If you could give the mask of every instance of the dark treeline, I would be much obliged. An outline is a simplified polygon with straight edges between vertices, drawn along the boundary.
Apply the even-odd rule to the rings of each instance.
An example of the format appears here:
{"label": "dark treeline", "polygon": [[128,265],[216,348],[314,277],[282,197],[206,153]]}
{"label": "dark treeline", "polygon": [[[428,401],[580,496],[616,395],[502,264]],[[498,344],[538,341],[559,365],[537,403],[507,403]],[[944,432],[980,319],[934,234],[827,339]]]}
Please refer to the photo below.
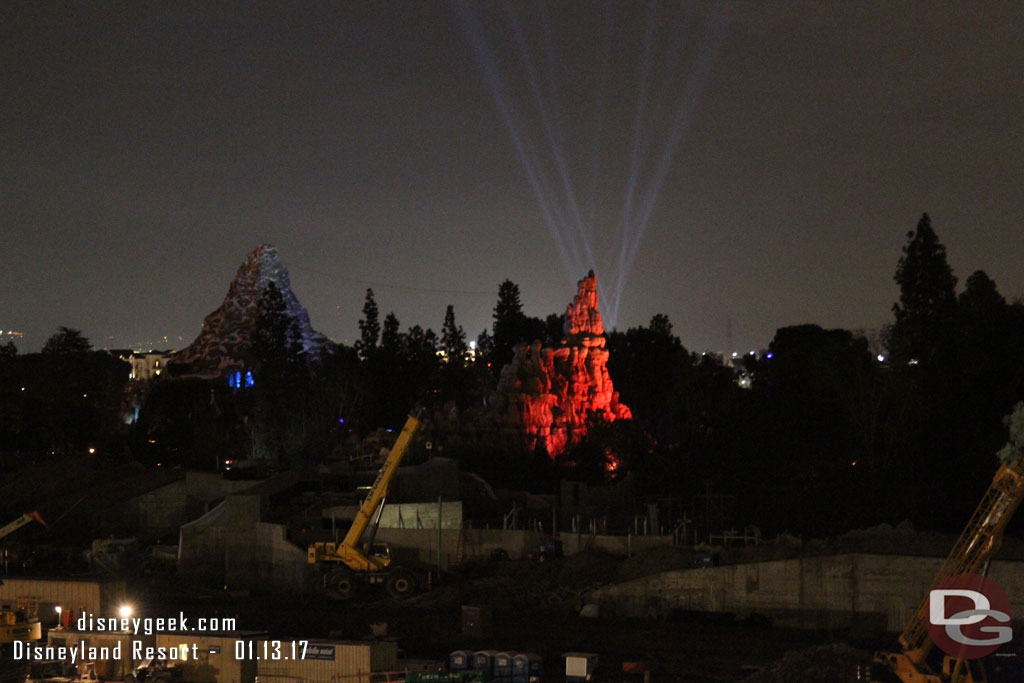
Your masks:
{"label": "dark treeline", "polygon": [[[372,290],[367,290],[356,345],[339,347],[316,364],[307,362],[275,288],[265,291],[250,360],[254,380],[251,387],[229,387],[225,381],[157,378],[146,385],[128,382],[128,365],[92,348],[78,331],[61,328],[40,354],[18,355],[12,344],[0,349],[0,449],[5,467],[50,454],[80,454],[91,449],[153,465],[216,469],[227,459],[249,458],[284,466],[350,456],[363,445],[387,442],[384,430],[400,428],[409,409],[420,404],[432,411],[431,437],[436,449],[499,486],[553,490],[562,476],[602,483],[629,477],[645,499],[672,498],[687,502],[706,494],[727,496],[734,525],[757,524],[766,532],[833,534],[878,523],[909,519],[920,528],[957,530],[969,516],[997,466],[995,454],[1008,438],[1003,418],[1024,395],[1024,303],[1008,303],[985,272],[974,272],[960,288],[926,214],[908,236],[894,273],[899,292],[891,323],[873,340],[860,333],[805,324],[780,328],[762,353],[735,360],[689,352],[665,315],[655,315],[648,325],[608,333],[609,370],[622,401],[632,409],[634,420],[593,426],[587,439],[555,462],[521,447],[480,419],[516,343],[538,339],[548,346],[562,343],[562,316],[532,317],[523,313],[518,286],[508,280],[500,284],[492,327],[477,336],[474,353],[450,305],[438,332],[416,326],[403,329],[393,312],[382,317]],[[602,467],[612,452],[621,466],[612,474]]]}

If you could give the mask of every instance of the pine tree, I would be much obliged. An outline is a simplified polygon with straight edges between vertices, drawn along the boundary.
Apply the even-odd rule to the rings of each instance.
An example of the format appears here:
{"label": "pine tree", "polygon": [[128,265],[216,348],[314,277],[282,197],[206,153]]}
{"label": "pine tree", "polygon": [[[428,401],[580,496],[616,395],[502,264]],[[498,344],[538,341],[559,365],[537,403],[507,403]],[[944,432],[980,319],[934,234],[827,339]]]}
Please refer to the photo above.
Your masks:
{"label": "pine tree", "polygon": [[440,347],[448,364],[455,364],[460,366],[464,364],[468,350],[465,333],[462,327],[456,324],[453,306],[448,304],[442,328],[441,343]]}
{"label": "pine tree", "polygon": [[889,351],[893,363],[900,366],[915,362],[927,365],[934,365],[943,361],[953,339],[956,313],[955,277],[946,259],[946,251],[933,229],[928,214],[923,214],[915,231],[910,232],[897,267],[895,279],[900,288],[900,301],[892,306],[895,317],[889,341]]}
{"label": "pine tree", "polygon": [[515,345],[522,341],[524,323],[526,318],[523,312],[520,297],[519,289],[516,284],[507,279],[499,285],[498,299],[493,314],[493,333],[492,337],[493,349],[491,357],[492,370],[495,374],[500,373],[501,368],[511,361]]}
{"label": "pine tree", "polygon": [[363,318],[359,320],[360,339],[355,346],[360,357],[364,359],[372,355],[376,348],[381,331],[379,319],[379,310],[374,298],[373,289],[367,288],[365,302],[362,310]]}
{"label": "pine tree", "polygon": [[401,351],[401,336],[399,331],[400,325],[399,321],[393,312],[389,312],[384,320],[381,341],[380,350],[389,355],[398,355]]}

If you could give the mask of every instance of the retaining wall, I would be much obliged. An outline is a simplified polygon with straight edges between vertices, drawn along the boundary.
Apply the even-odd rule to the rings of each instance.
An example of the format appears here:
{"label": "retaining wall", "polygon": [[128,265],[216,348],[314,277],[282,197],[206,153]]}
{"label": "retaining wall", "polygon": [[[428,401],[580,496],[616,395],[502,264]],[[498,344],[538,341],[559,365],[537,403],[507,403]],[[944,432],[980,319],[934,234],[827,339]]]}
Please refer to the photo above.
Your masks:
{"label": "retaining wall", "polygon": [[[599,605],[599,612],[638,617],[665,617],[674,610],[732,613],[740,617],[755,614],[764,615],[780,625],[814,628],[834,628],[861,627],[873,630],[901,631],[927,592],[943,559],[892,555],[844,554],[665,572],[598,589],[589,593],[588,600]],[[1024,562],[1014,561],[993,561],[989,575],[1003,587],[1011,601],[1013,614],[1024,615]]]}

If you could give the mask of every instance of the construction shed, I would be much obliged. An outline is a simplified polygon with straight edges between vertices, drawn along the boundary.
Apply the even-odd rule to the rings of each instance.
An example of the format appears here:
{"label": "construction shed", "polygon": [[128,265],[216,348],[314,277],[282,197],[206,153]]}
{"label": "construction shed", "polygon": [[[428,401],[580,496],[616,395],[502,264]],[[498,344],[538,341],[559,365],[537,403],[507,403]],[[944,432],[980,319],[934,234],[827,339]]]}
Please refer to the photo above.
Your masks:
{"label": "construction shed", "polygon": [[[370,683],[372,674],[395,671],[398,647],[394,641],[317,641],[306,644],[304,657],[294,658],[269,659],[261,658],[258,662],[258,676],[261,683],[333,683],[340,681],[347,683]],[[279,642],[283,653],[290,655],[292,641],[266,641],[270,643]]]}

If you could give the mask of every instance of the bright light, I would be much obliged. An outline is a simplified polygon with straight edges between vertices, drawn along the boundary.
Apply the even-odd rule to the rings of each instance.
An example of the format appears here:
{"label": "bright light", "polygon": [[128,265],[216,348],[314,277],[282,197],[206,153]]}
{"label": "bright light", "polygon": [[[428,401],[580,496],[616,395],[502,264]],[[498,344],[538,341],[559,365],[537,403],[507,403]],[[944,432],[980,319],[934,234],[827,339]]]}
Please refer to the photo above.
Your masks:
{"label": "bright light", "polygon": [[878,362],[884,362],[885,360],[885,356],[882,354],[878,354],[876,358],[877,358]]}
{"label": "bright light", "polygon": [[119,609],[119,615],[123,618],[130,618],[132,614],[132,607],[129,605],[121,605]]}
{"label": "bright light", "polygon": [[88,453],[91,454],[95,454],[96,450],[93,446],[88,449]]}
{"label": "bright light", "polygon": [[57,604],[54,608],[56,613],[59,615],[62,613],[62,606],[58,605]]}

